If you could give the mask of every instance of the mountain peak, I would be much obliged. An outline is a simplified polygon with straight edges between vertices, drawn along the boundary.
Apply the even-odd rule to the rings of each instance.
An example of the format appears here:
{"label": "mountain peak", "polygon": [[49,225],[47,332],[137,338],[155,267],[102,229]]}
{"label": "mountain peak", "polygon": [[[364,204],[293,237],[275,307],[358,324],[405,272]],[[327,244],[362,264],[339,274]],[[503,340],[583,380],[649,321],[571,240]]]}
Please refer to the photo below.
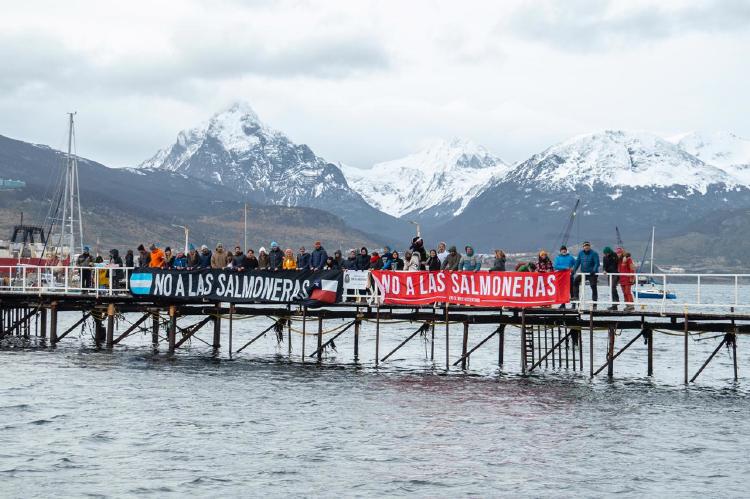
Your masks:
{"label": "mountain peak", "polygon": [[750,164],[750,141],[730,132],[724,131],[707,132],[697,131],[680,136],[676,143],[680,148],[710,164],[721,167]]}

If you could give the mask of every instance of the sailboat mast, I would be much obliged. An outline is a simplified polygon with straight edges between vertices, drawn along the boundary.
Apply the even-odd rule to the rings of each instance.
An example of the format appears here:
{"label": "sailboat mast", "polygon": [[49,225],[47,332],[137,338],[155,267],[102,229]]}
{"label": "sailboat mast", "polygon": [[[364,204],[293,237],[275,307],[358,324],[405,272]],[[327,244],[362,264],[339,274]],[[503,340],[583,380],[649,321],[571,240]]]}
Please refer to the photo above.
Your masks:
{"label": "sailboat mast", "polygon": [[72,153],[73,117],[74,113],[68,113],[69,117],[69,130],[67,156],[67,177],[66,181],[67,187],[68,199],[66,199],[66,204],[69,199],[69,221],[65,221],[69,224],[69,246],[71,254],[75,250],[74,211],[75,201],[75,177],[73,168]]}
{"label": "sailboat mast", "polygon": [[650,261],[650,273],[653,274],[654,270],[654,250],[655,232],[655,228],[656,227],[652,226],[651,250]]}

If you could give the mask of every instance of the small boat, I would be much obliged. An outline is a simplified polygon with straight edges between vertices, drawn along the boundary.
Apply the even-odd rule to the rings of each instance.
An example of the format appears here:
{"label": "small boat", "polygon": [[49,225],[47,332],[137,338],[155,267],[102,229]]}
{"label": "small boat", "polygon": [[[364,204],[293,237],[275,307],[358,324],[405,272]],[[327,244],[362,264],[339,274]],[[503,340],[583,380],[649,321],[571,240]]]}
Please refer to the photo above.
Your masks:
{"label": "small boat", "polygon": [[[663,299],[674,300],[677,298],[676,293],[667,289],[662,285],[660,285],[654,280],[652,276],[639,276],[639,280],[638,287],[635,291],[634,295],[640,299]],[[650,262],[650,274],[653,274],[654,270],[654,252],[655,228],[652,226],[652,236],[650,244],[651,253]],[[640,266],[643,267],[643,261]]]}

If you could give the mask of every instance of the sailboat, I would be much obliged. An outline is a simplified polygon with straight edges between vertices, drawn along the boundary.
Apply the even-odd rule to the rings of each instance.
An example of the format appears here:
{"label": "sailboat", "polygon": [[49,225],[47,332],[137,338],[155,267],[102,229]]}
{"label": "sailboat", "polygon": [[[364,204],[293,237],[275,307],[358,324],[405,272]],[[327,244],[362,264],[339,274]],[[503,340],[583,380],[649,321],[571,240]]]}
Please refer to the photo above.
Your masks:
{"label": "sailboat", "polygon": [[[658,285],[652,276],[648,276],[645,282],[640,282],[638,287],[635,292],[635,296],[640,299],[676,299],[676,294],[662,286]],[[654,254],[655,228],[652,226],[652,236],[650,244],[650,274],[654,274]],[[638,271],[640,272],[643,265],[643,260]]]}

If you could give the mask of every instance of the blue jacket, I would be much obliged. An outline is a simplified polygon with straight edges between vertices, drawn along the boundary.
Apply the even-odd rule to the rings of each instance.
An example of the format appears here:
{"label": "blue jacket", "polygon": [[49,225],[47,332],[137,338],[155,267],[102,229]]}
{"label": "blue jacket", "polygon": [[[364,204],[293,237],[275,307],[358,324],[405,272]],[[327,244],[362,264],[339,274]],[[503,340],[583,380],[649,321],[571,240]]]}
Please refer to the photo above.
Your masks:
{"label": "blue jacket", "polygon": [[481,266],[481,260],[474,252],[473,248],[469,246],[467,249],[467,253],[461,256],[459,263],[458,270],[463,271],[476,271],[480,270]]}
{"label": "blue jacket", "polygon": [[382,270],[391,270],[394,260],[391,252],[386,252],[381,259],[384,260],[383,263]]}
{"label": "blue jacket", "polygon": [[311,254],[310,263],[311,268],[319,269],[323,268],[328,257],[326,250],[322,246],[318,249],[314,249]]}
{"label": "blue jacket", "polygon": [[199,268],[211,268],[211,263],[212,253],[209,249],[205,254],[202,252],[199,253]]}
{"label": "blue jacket", "polygon": [[554,270],[564,270],[571,269],[575,267],[576,259],[572,255],[568,254],[563,255],[559,253],[555,258],[553,265]]}
{"label": "blue jacket", "polygon": [[310,266],[311,257],[309,253],[300,254],[297,255],[297,270],[309,270]]}
{"label": "blue jacket", "polygon": [[585,251],[581,250],[578,255],[573,271],[575,272],[580,268],[581,272],[586,274],[599,272],[600,262],[599,256],[597,252],[591,249],[587,254]]}

